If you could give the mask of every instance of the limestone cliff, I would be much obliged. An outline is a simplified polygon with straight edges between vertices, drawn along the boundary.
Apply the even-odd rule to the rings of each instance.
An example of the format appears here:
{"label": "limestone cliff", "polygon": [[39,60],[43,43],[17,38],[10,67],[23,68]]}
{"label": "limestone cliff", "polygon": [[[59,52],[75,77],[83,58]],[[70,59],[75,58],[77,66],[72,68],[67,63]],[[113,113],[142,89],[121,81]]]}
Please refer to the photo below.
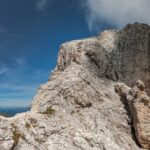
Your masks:
{"label": "limestone cliff", "polygon": [[[32,104],[31,111],[21,114],[19,114],[12,118],[8,118],[0,117],[0,150],[82,150],[141,150],[144,146],[141,142],[138,137],[138,129],[136,133],[132,126],[133,119],[131,113],[129,113],[130,109],[115,91],[114,88],[117,82],[123,82],[130,87],[135,80],[139,79],[143,80],[146,85],[148,93],[150,87],[149,83],[150,49],[149,45],[150,37],[150,27],[147,25],[137,23],[132,25],[128,25],[121,30],[111,30],[105,31],[96,37],[68,42],[61,45],[57,65],[48,82],[41,86],[33,100]],[[149,127],[148,129],[144,123],[143,133],[146,128],[147,135],[150,134]],[[146,141],[148,146],[145,148],[150,148],[149,145],[149,135]],[[126,86],[126,92],[131,89]],[[149,112],[149,107],[146,107],[146,112]],[[150,126],[150,121],[148,120],[146,124]]]}

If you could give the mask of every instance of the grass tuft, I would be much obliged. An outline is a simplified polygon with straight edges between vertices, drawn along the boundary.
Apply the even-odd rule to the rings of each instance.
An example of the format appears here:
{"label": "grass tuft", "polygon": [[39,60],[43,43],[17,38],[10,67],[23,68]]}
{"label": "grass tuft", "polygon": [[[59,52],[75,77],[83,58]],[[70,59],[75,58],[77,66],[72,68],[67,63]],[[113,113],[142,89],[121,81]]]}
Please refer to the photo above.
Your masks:
{"label": "grass tuft", "polygon": [[22,137],[20,132],[18,131],[14,131],[13,133],[13,137],[14,145],[16,146],[18,143],[21,137]]}
{"label": "grass tuft", "polygon": [[49,107],[41,114],[45,114],[50,115],[54,114],[55,110],[50,107]]}

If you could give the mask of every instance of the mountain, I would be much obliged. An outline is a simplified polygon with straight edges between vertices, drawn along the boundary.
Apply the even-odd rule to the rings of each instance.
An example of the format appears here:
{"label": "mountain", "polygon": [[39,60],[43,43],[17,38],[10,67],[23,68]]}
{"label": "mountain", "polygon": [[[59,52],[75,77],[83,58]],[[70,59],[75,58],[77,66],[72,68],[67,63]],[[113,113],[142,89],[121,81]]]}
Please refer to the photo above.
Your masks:
{"label": "mountain", "polygon": [[98,36],[85,39],[68,42],[61,44],[57,65],[54,71],[47,82],[40,87],[32,103],[31,110],[25,113],[19,114],[11,118],[0,117],[0,149],[3,150],[135,150],[150,149],[150,99],[147,93],[150,93],[149,89],[150,85],[149,83],[150,79],[149,73],[150,59],[150,26],[143,24],[136,23],[134,24],[130,24],[120,30],[109,30],[105,31]]}

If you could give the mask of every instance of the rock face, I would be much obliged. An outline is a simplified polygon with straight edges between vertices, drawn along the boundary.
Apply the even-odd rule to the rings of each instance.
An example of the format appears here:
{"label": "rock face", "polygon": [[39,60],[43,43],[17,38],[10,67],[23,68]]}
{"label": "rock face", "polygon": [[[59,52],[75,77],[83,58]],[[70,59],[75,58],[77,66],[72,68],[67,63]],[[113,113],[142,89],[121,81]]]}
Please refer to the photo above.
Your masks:
{"label": "rock face", "polygon": [[132,83],[139,79],[143,81],[146,85],[148,93],[150,94],[150,28],[148,25],[135,23],[134,25],[130,24],[120,31],[119,31],[117,35],[118,37],[116,41],[116,48],[113,52],[109,67],[108,68],[107,72],[107,76],[115,81],[120,81],[124,82],[128,85],[131,86]]}
{"label": "rock face", "polygon": [[143,148],[148,149],[150,148],[150,97],[146,94],[145,90],[145,86],[143,82],[142,81],[138,81],[134,84],[136,85],[131,89],[128,87],[122,84],[117,84],[116,88],[116,92],[121,96],[121,98],[127,106],[129,109],[129,113],[132,120],[130,121],[133,121],[133,125],[135,132],[136,138]]}
{"label": "rock face", "polygon": [[[150,27],[143,24],[134,24],[132,25],[128,25],[120,31],[111,30],[105,31],[99,36],[86,39],[68,42],[61,45],[57,65],[48,82],[41,86],[38,91],[32,102],[31,111],[21,114],[19,114],[11,118],[0,117],[0,150],[84,150],[141,150],[141,146],[144,148],[150,148],[149,139],[149,127],[144,126],[150,122],[145,118],[149,117],[149,107],[146,106],[144,102],[135,103],[133,110],[133,114],[129,116],[131,109],[121,100],[119,95],[115,92],[114,87],[118,81],[121,81],[128,85],[124,88],[127,93],[130,89],[129,87],[135,79],[142,79],[146,85],[148,92],[149,86],[149,75],[148,71],[149,65],[149,35]],[[132,123],[131,119],[134,123],[135,133],[132,129]],[[140,118],[140,123],[135,122]],[[138,109],[139,114],[136,113]]]}

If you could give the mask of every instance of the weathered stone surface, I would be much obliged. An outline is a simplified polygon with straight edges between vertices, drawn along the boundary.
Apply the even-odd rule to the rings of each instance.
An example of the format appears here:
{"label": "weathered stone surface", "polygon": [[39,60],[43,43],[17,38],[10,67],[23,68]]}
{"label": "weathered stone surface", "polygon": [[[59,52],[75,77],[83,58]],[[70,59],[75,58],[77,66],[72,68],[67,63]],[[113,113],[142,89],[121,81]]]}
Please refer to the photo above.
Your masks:
{"label": "weathered stone surface", "polygon": [[150,26],[143,24],[135,23],[134,25],[130,24],[121,30],[117,32],[116,48],[112,53],[111,61],[109,66],[107,72],[106,71],[107,76],[115,81],[120,81],[124,82],[128,85],[131,86],[133,82],[140,79],[141,80],[146,84],[147,89],[146,89],[149,94],[150,94],[150,44]]}
{"label": "weathered stone surface", "polygon": [[131,89],[126,86],[122,84],[118,84],[116,87],[116,91],[121,97],[125,101],[127,101],[129,109],[130,109],[130,113],[133,123],[133,125],[136,137],[138,141],[143,148],[150,149],[150,97],[146,94],[145,90],[145,86],[143,82],[142,81],[138,81],[134,84],[136,85]]}
{"label": "weathered stone surface", "polygon": [[[114,90],[117,81],[124,81],[127,85],[131,85],[131,81],[138,78],[148,82],[149,78],[148,73],[143,70],[148,67],[148,47],[147,43],[149,38],[147,33],[149,30],[149,26],[138,24],[130,25],[120,31],[111,30],[103,32],[102,34],[96,37],[64,43],[61,46],[57,65],[48,82],[43,85],[42,84],[32,102],[31,111],[9,118],[0,117],[0,150],[49,150],[129,150],[136,150],[143,149],[138,146],[133,137],[131,128],[130,119],[124,105],[117,94]],[[144,43],[143,48],[138,45],[142,39]],[[139,63],[139,61],[141,54],[144,61]],[[149,129],[147,128],[147,134]]]}

